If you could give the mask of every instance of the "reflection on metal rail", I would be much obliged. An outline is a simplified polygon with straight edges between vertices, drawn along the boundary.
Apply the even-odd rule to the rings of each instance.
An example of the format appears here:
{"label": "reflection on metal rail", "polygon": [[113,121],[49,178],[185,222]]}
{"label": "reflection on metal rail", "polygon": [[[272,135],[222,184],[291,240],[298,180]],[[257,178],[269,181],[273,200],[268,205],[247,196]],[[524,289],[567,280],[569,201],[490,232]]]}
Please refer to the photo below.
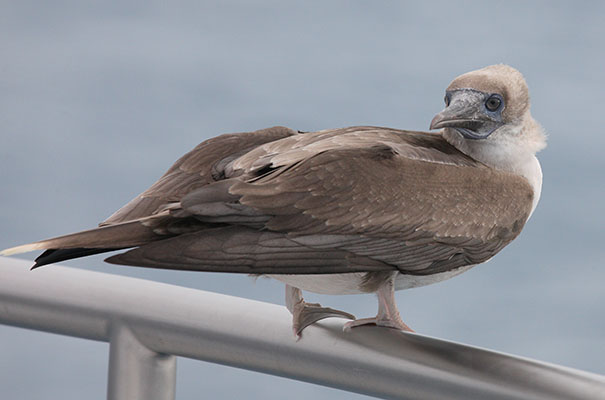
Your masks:
{"label": "reflection on metal rail", "polygon": [[31,262],[0,257],[0,324],[10,325],[110,343],[108,398],[114,400],[141,398],[153,400],[174,399],[177,355],[281,376],[383,398],[404,399],[605,399],[605,377],[580,371],[418,335],[371,327],[362,327],[346,333],[342,332],[343,319],[329,319],[308,328],[300,341],[295,341],[291,331],[291,318],[285,307],[149,281],[57,266],[29,272]]}

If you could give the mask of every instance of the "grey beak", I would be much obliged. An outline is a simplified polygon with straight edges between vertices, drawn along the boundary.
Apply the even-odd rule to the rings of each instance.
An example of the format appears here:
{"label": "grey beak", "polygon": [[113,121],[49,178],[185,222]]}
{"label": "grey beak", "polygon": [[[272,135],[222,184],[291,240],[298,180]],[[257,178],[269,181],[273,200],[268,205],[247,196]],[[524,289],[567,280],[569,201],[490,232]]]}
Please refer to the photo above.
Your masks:
{"label": "grey beak", "polygon": [[430,125],[430,129],[451,128],[455,129],[466,138],[474,140],[486,138],[495,130],[502,125],[502,121],[495,118],[487,114],[484,109],[485,93],[471,90],[458,90],[449,92],[451,97],[450,104],[433,118]]}
{"label": "grey beak", "polygon": [[444,127],[447,126],[448,119],[449,119],[447,114],[446,116],[446,110],[443,110],[443,111],[434,116],[430,124],[430,130],[439,129]]}
{"label": "grey beak", "polygon": [[459,100],[455,101],[452,101],[450,105],[439,113],[435,115],[431,122],[430,126],[430,130],[448,127],[455,128],[463,128],[470,129],[477,128],[480,123],[486,120],[485,116],[481,115],[477,113],[475,104],[466,101]]}

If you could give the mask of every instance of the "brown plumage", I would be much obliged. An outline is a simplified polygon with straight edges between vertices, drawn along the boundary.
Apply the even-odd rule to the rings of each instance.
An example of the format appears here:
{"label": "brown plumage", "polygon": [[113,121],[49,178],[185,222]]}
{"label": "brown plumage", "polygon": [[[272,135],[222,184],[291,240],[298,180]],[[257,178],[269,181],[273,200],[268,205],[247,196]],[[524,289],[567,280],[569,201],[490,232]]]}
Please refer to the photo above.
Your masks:
{"label": "brown plumage", "polygon": [[[328,293],[378,292],[382,312],[375,319],[354,321],[347,326],[369,323],[406,329],[394,308],[391,290],[425,284],[452,276],[475,264],[484,263],[519,235],[539,197],[538,177],[531,158],[536,150],[531,147],[523,161],[502,160],[501,147],[506,155],[512,139],[516,147],[526,137],[534,139],[542,133],[531,118],[524,80],[520,86],[517,71],[507,66],[493,66],[461,76],[449,86],[457,107],[467,107],[453,119],[446,114],[456,107],[449,107],[432,121],[446,128],[440,133],[415,132],[375,127],[355,127],[303,133],[279,126],[254,132],[222,135],[204,142],[178,160],[155,184],[104,221],[95,229],[8,249],[4,254],[47,248],[35,266],[114,249],[133,248],[106,260],[110,263],[172,269],[231,272],[270,275],[289,284],[287,304],[294,315],[294,328],[297,335],[308,324],[327,316],[351,316],[347,313],[305,304],[298,288]],[[484,111],[481,98],[497,92],[506,106],[498,112]],[[469,118],[469,102],[475,114]]]}

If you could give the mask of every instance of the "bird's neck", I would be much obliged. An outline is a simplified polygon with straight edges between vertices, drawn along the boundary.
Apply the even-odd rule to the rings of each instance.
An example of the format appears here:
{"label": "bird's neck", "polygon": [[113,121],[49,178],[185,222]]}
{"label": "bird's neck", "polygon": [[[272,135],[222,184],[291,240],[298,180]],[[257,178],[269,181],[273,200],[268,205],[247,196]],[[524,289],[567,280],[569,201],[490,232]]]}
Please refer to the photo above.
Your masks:
{"label": "bird's neck", "polygon": [[520,123],[505,125],[496,131],[486,139],[477,140],[467,139],[454,129],[446,127],[443,131],[443,137],[460,151],[480,162],[496,169],[502,170],[516,174],[524,175],[525,166],[531,159],[535,159],[535,154],[546,146],[545,135],[540,125],[528,114]]}
{"label": "bird's neck", "polygon": [[455,130],[450,128],[444,128],[443,135],[445,139],[463,153],[480,162],[493,168],[525,177],[534,189],[534,200],[533,209],[537,204],[541,192],[542,178],[542,171],[535,154],[546,146],[546,138],[541,126],[528,114],[520,123],[502,127],[487,138],[480,140],[468,140]]}

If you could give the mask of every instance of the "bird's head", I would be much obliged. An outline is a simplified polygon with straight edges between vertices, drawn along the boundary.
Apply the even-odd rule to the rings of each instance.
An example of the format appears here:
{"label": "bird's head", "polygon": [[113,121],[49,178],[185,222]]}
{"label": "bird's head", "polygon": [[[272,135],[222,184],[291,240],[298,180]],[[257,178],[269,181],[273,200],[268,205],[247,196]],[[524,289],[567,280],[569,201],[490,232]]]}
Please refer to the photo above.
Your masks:
{"label": "bird's head", "polygon": [[445,101],[446,108],[434,117],[430,124],[430,129],[451,128],[468,140],[482,140],[499,131],[519,132],[525,122],[531,119],[528,87],[521,73],[512,67],[505,65],[493,65],[481,69],[469,72],[458,77],[452,81],[446,90]]}
{"label": "bird's head", "polygon": [[513,67],[500,64],[487,67],[461,75],[452,81],[445,91],[445,109],[435,116],[431,122],[431,129],[445,128],[443,133],[446,139],[464,152],[480,159],[485,159],[486,145],[490,148],[496,145],[504,151],[512,151],[521,150],[525,153],[534,154],[546,145],[545,136],[539,124],[535,122],[530,113],[529,91],[522,74]]}

